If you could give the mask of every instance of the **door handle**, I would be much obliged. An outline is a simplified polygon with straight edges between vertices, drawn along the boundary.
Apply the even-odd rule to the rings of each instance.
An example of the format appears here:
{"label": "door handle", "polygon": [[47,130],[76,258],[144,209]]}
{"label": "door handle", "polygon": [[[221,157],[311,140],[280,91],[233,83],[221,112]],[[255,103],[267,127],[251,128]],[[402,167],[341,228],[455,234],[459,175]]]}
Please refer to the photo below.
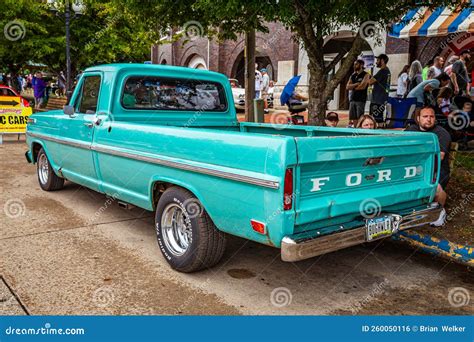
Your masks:
{"label": "door handle", "polygon": [[90,122],[84,122],[84,125],[89,128],[92,128],[94,125],[94,123]]}

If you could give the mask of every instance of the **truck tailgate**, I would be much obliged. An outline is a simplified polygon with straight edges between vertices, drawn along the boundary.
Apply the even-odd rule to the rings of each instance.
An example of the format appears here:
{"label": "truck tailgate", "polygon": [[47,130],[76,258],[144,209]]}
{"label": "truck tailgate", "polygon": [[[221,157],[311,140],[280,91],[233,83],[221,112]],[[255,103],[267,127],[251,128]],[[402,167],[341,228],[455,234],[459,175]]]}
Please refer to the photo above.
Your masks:
{"label": "truck tailgate", "polygon": [[328,218],[332,224],[344,223],[359,217],[375,216],[389,207],[397,207],[402,208],[411,206],[415,203],[427,203],[434,195],[437,182],[433,182],[434,162],[438,163],[436,156],[440,149],[435,134],[401,134],[396,134],[362,135],[339,137],[296,137],[298,164],[296,168],[296,199],[295,208],[296,212],[295,225],[306,225],[305,230],[318,228],[317,221],[323,221],[327,225]]}

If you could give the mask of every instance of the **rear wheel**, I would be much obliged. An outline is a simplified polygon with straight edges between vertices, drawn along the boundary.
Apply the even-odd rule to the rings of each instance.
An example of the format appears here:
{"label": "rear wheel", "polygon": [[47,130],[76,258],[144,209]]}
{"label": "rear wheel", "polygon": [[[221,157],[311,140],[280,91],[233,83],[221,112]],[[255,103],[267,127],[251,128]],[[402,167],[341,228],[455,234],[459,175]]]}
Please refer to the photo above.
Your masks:
{"label": "rear wheel", "polygon": [[52,191],[59,190],[63,187],[64,183],[64,178],[57,176],[52,168],[47,156],[43,148],[41,148],[37,156],[37,170],[38,180],[41,188],[46,191]]}
{"label": "rear wheel", "polygon": [[164,192],[159,201],[156,209],[155,222],[158,244],[165,258],[171,267],[181,272],[193,272],[212,267],[219,262],[223,254],[226,242],[225,234],[216,228],[209,216],[195,196],[190,192],[184,189],[177,187],[171,187]]}

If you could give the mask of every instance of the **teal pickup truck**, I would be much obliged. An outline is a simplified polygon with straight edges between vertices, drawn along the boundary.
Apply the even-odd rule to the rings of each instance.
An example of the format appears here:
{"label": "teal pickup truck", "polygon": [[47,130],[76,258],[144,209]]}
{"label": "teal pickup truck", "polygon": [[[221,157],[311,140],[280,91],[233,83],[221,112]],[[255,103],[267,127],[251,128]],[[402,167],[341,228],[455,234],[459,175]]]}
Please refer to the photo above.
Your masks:
{"label": "teal pickup truck", "polygon": [[40,187],[47,191],[60,190],[67,180],[113,197],[121,202],[154,211],[158,245],[171,267],[182,272],[191,272],[210,267],[218,263],[224,252],[227,233],[281,249],[282,261],[297,261],[388,236],[401,230],[427,224],[438,219],[440,208],[433,202],[439,175],[439,145],[435,135],[426,133],[265,124],[238,122],[228,79],[220,73],[171,66],[126,64],[113,64],[91,67],[82,74],[69,104],[64,109],[32,114],[27,125],[28,162],[37,164],[37,173]]}

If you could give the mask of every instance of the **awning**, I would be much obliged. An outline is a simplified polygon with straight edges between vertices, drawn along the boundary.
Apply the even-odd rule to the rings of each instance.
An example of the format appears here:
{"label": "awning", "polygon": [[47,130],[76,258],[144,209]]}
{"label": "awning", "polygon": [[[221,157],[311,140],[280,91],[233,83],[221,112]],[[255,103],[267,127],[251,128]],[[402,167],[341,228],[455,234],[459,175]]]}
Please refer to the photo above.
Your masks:
{"label": "awning", "polygon": [[393,25],[389,33],[390,37],[405,38],[416,36],[429,36],[429,37],[446,35],[451,33],[464,32],[474,33],[474,0],[469,0],[470,7],[463,8],[460,6],[456,8],[440,7],[431,11],[428,7],[419,7],[408,12],[399,23]]}

